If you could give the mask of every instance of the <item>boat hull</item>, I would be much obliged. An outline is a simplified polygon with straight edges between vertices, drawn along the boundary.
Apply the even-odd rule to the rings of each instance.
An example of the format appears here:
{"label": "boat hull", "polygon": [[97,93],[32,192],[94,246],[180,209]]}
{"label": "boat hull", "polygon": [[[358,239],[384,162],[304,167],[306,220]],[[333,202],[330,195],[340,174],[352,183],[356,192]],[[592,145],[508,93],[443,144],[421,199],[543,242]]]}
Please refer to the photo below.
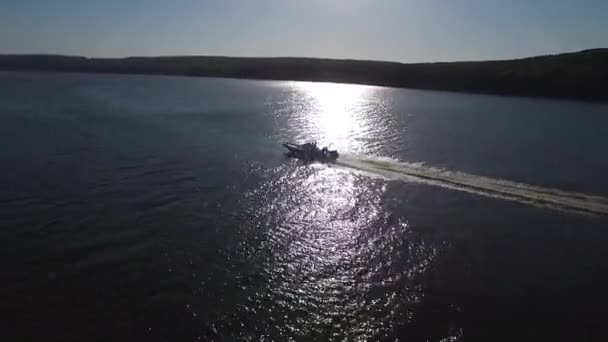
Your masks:
{"label": "boat hull", "polygon": [[292,158],[303,160],[307,162],[318,162],[327,163],[334,162],[339,156],[338,151],[322,150],[317,149],[311,150],[309,149],[308,151],[303,148],[303,145],[299,145],[291,143],[283,143],[282,145],[288,150],[286,154],[287,157]]}

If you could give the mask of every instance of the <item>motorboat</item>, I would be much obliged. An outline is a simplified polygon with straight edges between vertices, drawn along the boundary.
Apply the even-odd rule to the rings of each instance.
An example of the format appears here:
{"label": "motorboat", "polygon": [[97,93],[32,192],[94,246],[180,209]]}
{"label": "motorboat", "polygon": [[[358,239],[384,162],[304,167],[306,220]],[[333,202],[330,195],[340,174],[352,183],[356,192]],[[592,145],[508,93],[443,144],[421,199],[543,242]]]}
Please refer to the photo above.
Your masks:
{"label": "motorboat", "polygon": [[285,154],[290,158],[298,159],[309,162],[314,162],[314,161],[326,163],[329,162],[334,162],[339,156],[338,152],[334,150],[330,150],[326,147],[318,148],[316,143],[312,142],[301,144],[287,143],[282,144],[289,151]]}

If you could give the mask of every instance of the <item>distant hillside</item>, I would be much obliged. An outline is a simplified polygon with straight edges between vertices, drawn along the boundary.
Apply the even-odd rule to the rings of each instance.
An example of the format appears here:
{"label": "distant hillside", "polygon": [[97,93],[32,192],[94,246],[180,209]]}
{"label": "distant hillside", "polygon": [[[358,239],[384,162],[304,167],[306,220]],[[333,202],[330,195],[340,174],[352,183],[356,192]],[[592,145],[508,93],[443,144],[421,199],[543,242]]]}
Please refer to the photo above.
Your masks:
{"label": "distant hillside", "polygon": [[405,64],[392,62],[303,58],[245,58],[206,56],[146,57],[133,57],[117,59],[76,57],[51,55],[0,55],[0,70],[28,70],[78,72],[178,75],[262,79],[324,81],[366,84],[414,88],[511,95],[542,96],[601,101],[608,101],[608,49],[595,49],[571,53],[510,60],[491,61]]}

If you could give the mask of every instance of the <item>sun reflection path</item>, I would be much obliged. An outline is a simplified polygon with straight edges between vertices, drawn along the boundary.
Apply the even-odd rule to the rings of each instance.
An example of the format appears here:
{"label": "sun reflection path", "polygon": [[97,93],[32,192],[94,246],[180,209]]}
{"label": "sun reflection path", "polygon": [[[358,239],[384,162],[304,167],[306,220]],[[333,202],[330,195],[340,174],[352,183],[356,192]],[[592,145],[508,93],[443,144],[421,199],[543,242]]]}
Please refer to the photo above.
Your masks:
{"label": "sun reflection path", "polygon": [[250,194],[253,203],[265,203],[252,212],[251,222],[256,228],[255,240],[244,240],[243,250],[253,264],[251,276],[243,273],[242,277],[261,277],[267,281],[243,306],[246,310],[236,316],[238,321],[255,311],[261,319],[259,329],[268,334],[316,339],[348,337],[359,340],[366,340],[386,335],[394,324],[407,324],[412,318],[410,308],[421,301],[423,294],[420,286],[422,277],[438,255],[436,246],[421,241],[405,222],[391,215],[382,205],[382,194],[386,191],[385,183],[340,170],[319,165],[304,168],[293,165],[281,167],[280,175]]}
{"label": "sun reflection path", "polygon": [[314,138],[324,145],[329,145],[342,151],[356,151],[362,149],[361,142],[354,138],[363,136],[370,126],[365,111],[373,92],[374,87],[361,85],[330,83],[304,82],[294,82],[296,87],[308,97],[312,105],[307,108],[310,112],[306,114],[308,125],[317,134]]}

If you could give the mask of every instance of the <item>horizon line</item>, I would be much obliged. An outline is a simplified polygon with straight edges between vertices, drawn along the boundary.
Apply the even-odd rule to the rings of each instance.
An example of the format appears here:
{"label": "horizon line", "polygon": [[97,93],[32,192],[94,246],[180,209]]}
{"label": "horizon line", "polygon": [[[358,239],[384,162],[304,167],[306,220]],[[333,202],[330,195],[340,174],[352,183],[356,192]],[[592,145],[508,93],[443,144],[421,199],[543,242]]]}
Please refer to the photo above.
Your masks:
{"label": "horizon line", "polygon": [[377,62],[399,64],[429,64],[452,63],[481,62],[504,61],[511,61],[542,57],[554,56],[581,53],[604,50],[608,50],[608,47],[598,47],[572,51],[567,51],[524,56],[509,58],[458,60],[447,61],[443,60],[424,62],[404,62],[391,60],[369,59],[345,58],[323,57],[282,56],[241,56],[219,55],[186,55],[133,55],[117,57],[96,57],[83,55],[52,53],[2,53],[0,56],[11,56],[15,57],[22,56],[57,57],[82,58],[94,60],[99,59],[120,60],[124,59],[145,58],[217,58],[240,59],[299,59],[320,60],[343,61]]}

